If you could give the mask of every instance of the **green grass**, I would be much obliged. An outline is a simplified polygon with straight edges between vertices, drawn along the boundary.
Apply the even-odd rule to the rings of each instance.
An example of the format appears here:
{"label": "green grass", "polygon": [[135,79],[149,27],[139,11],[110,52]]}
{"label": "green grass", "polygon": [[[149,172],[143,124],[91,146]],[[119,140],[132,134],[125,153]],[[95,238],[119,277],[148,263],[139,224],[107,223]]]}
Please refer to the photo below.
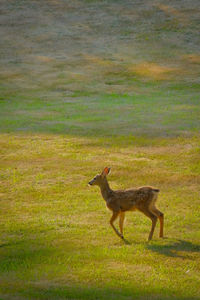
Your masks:
{"label": "green grass", "polygon": [[198,117],[200,113],[198,93],[189,89],[183,87],[181,91],[168,88],[161,92],[155,84],[156,92],[149,93],[149,95],[134,95],[102,94],[93,96],[85,96],[85,93],[75,93],[70,97],[58,97],[54,99],[50,99],[27,95],[18,95],[12,96],[1,104],[1,123],[0,128],[1,132],[16,132],[25,131],[30,132],[67,133],[80,136],[125,136],[133,135],[164,136],[170,136],[187,135],[191,132],[198,133],[200,129],[200,121]]}
{"label": "green grass", "polygon": [[[152,1],[115,1],[111,0],[59,1],[55,0],[41,1],[1,1],[1,20],[2,28],[0,55],[0,182],[0,299],[27,300],[81,299],[158,300],[200,300],[200,206],[199,202],[200,182],[200,159],[199,52],[198,3],[194,1],[156,3]],[[164,239],[158,239],[158,225],[153,240],[148,243],[147,239],[151,224],[147,218],[139,213],[127,213],[125,225],[125,236],[130,244],[124,244],[115,234],[109,224],[110,213],[106,208],[98,188],[89,188],[87,183],[106,166],[110,166],[112,170],[109,179],[112,189],[152,185],[160,189],[158,206],[165,215]]]}

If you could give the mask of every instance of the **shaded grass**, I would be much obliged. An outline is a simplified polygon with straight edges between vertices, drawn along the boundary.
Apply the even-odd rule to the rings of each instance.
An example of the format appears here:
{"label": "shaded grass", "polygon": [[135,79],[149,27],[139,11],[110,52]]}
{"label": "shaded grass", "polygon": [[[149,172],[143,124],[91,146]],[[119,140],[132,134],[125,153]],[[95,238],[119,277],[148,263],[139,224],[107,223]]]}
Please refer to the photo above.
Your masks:
{"label": "shaded grass", "polygon": [[84,91],[79,91],[67,97],[65,96],[48,99],[39,97],[34,93],[30,94],[10,96],[9,99],[2,100],[1,105],[1,123],[0,128],[1,132],[10,132],[14,131],[65,133],[77,135],[90,136],[94,135],[101,136],[143,135],[154,136],[178,136],[191,134],[200,130],[200,123],[198,117],[200,113],[197,92],[189,90],[183,88],[177,91],[172,88],[164,91],[159,90],[148,95],[133,95],[135,96],[112,94],[93,95],[87,96]]}

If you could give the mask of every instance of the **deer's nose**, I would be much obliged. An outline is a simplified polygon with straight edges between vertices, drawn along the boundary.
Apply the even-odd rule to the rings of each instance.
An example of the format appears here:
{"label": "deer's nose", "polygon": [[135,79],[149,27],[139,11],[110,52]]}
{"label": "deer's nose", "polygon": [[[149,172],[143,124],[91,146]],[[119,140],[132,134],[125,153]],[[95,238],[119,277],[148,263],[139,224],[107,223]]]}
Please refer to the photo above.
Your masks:
{"label": "deer's nose", "polygon": [[91,181],[87,184],[92,185],[92,181]]}

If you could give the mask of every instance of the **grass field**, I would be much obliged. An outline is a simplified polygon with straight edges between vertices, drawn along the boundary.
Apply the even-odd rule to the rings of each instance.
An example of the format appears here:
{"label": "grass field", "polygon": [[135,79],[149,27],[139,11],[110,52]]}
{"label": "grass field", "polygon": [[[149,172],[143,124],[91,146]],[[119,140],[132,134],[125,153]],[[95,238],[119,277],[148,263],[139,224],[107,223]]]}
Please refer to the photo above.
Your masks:
{"label": "grass field", "polygon": [[[67,0],[19,1],[1,1],[0,94],[0,204],[0,299],[27,300],[79,299],[160,300],[200,300],[200,148],[199,66],[200,62],[199,43],[199,1],[118,1]],[[165,215],[164,239],[158,239],[158,224],[152,241],[148,243],[147,239],[150,228],[150,221],[140,213],[127,213],[125,225],[125,236],[130,244],[124,244],[115,234],[109,224],[110,213],[106,208],[98,188],[88,187],[87,183],[106,166],[110,166],[112,171],[108,178],[113,189],[150,185],[160,188],[158,206]]]}

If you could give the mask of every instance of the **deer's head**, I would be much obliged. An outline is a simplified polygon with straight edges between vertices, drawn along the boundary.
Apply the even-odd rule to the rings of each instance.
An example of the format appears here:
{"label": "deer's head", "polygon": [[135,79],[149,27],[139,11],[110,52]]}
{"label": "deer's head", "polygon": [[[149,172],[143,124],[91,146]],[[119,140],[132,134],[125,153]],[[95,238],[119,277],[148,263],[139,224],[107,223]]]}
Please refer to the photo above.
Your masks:
{"label": "deer's head", "polygon": [[109,174],[110,170],[110,168],[106,167],[105,167],[101,174],[97,174],[89,183],[89,185],[96,185],[100,186],[104,181],[106,176]]}

